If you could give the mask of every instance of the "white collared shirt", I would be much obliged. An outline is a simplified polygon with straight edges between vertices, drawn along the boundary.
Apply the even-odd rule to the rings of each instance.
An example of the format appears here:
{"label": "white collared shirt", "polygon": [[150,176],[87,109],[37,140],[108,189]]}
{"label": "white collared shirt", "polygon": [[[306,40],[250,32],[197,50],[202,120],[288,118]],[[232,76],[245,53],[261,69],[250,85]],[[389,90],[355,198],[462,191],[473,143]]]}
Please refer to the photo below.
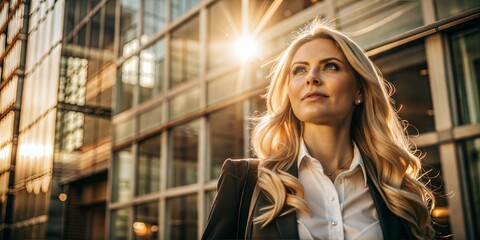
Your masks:
{"label": "white collared shirt", "polygon": [[353,143],[354,147],[354,157],[348,170],[339,174],[333,183],[324,173],[323,168],[319,161],[314,158],[309,154],[304,142],[302,138],[298,159],[299,180],[303,184],[305,192],[304,196],[311,213],[311,217],[307,214],[297,211],[297,223],[300,239],[383,239],[382,232],[377,213],[368,187],[365,169],[362,157],[355,143]]}

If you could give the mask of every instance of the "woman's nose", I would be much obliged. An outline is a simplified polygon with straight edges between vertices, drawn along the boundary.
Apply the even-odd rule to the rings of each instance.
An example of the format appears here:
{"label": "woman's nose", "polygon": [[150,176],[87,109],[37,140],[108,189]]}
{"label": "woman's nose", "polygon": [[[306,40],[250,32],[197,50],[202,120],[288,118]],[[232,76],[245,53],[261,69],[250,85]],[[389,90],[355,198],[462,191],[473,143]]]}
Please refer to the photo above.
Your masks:
{"label": "woman's nose", "polygon": [[312,84],[314,85],[318,85],[322,82],[321,81],[318,75],[314,69],[312,69],[309,73],[306,78],[306,84],[308,85]]}

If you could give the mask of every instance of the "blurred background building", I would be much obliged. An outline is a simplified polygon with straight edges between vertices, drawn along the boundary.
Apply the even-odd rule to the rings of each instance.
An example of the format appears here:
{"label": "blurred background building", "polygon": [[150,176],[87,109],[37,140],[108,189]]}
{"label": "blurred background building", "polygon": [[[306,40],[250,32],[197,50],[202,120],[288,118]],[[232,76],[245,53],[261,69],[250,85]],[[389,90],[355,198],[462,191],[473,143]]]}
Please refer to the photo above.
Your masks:
{"label": "blurred background building", "polygon": [[272,61],[292,39],[295,31],[317,16],[333,19],[332,23],[359,43],[397,89],[393,97],[400,116],[415,126],[408,129],[419,149],[425,154],[424,167],[438,196],[438,204],[432,213],[439,235],[461,239],[479,239],[480,232],[480,0],[420,0],[416,1],[384,0],[139,0],[2,0],[0,7],[0,239],[196,239],[201,236],[215,192],[216,181],[224,159],[252,157],[249,145],[251,124],[247,118],[265,110],[264,102],[259,96],[264,93]]}

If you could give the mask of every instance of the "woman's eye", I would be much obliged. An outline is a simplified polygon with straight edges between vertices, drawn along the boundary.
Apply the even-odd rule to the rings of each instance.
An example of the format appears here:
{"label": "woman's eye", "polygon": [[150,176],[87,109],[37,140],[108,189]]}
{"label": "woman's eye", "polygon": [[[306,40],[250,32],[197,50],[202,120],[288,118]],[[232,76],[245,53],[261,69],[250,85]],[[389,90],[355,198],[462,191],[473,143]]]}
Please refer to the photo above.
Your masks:
{"label": "woman's eye", "polygon": [[338,71],[339,69],[338,65],[334,63],[326,63],[324,66],[324,70],[333,70]]}
{"label": "woman's eye", "polygon": [[306,67],[302,67],[298,66],[300,67],[296,67],[292,70],[292,74],[295,75],[299,74],[300,73],[305,73],[307,72],[305,68]]}

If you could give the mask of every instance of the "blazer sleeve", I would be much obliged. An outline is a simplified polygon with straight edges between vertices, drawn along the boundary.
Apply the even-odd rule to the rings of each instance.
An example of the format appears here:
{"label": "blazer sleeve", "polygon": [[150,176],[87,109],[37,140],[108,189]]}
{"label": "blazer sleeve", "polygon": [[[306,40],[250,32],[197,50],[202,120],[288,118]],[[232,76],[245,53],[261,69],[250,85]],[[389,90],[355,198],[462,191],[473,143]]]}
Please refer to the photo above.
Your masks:
{"label": "blazer sleeve", "polygon": [[202,239],[237,239],[237,231],[238,211],[241,198],[242,188],[245,176],[244,170],[242,170],[248,166],[241,166],[247,163],[244,161],[235,161],[228,159],[223,164],[217,187],[217,194],[211,208],[206,227],[203,234]]}

